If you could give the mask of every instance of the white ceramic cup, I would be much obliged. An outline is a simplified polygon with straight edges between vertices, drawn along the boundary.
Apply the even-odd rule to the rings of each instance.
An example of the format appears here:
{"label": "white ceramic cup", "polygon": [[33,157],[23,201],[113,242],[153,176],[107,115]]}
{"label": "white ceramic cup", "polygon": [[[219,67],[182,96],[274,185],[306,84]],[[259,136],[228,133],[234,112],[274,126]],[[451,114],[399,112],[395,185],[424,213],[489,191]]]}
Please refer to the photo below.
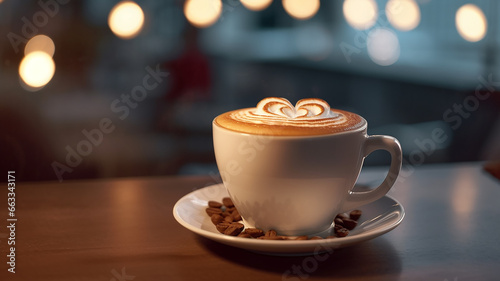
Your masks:
{"label": "white ceramic cup", "polygon": [[[399,143],[394,137],[378,135],[368,136],[366,122],[360,129],[338,133],[316,136],[279,136],[257,135],[233,131],[220,126],[213,120],[213,137],[216,160],[224,184],[243,219],[246,227],[254,227],[266,230],[273,229],[282,235],[308,235],[321,232],[333,226],[333,221],[337,213],[348,211],[377,200],[385,195],[395,183],[402,164],[402,151]],[[353,192],[352,190],[359,175],[365,156],[378,149],[387,150],[391,156],[391,162],[387,176],[377,188],[366,192]]]}

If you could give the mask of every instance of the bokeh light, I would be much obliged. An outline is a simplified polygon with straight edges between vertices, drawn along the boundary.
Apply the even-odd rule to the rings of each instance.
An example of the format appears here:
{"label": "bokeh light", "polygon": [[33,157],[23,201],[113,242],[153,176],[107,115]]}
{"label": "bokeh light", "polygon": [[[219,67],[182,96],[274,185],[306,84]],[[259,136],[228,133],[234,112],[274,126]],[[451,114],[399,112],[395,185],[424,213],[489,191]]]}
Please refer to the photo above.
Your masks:
{"label": "bokeh light", "polygon": [[27,86],[35,88],[39,88],[45,86],[52,78],[54,74],[55,70],[55,63],[50,55],[42,51],[35,51],[26,55],[21,62],[19,68],[19,74],[22,80]]}
{"label": "bokeh light", "polygon": [[320,7],[320,0],[282,0],[282,4],[286,12],[292,17],[296,19],[303,20],[308,19],[312,17],[316,14]]}
{"label": "bokeh light", "polygon": [[214,24],[219,18],[221,14],[222,10],[222,4],[221,0],[187,0],[184,5],[184,12],[185,16],[189,22],[193,25],[197,27],[203,28],[208,27]]}
{"label": "bokeh light", "polygon": [[396,35],[393,31],[387,29],[381,28],[377,28],[369,32],[367,39],[367,47],[368,53],[371,59],[376,63],[383,66],[393,65],[399,58],[400,54],[400,46],[399,41]]}
{"label": "bokeh light", "polygon": [[266,8],[271,4],[273,0],[240,0],[241,3],[248,9],[254,11],[260,11]]}
{"label": "bokeh light", "polygon": [[115,35],[123,39],[130,39],[136,37],[140,32],[143,26],[144,22],[144,14],[140,6],[134,2],[130,1],[122,1],[115,5],[111,11],[108,18],[108,23],[110,28]]}
{"label": "bokeh light", "polygon": [[417,27],[420,22],[421,16],[420,9],[417,3],[413,0],[388,0],[386,7],[386,14],[390,23],[397,29],[403,31],[408,31],[413,29]]}
{"label": "bokeh light", "polygon": [[486,34],[487,30],[487,21],[485,16],[483,12],[480,8],[475,5],[471,4],[466,4],[461,7],[457,10],[455,20],[457,29],[460,35],[466,40],[472,42],[476,42],[484,38]]}
{"label": "bokeh light", "polygon": [[376,2],[373,0],[345,0],[343,4],[343,10],[344,16],[349,25],[356,29],[363,30],[367,29],[373,26],[377,20],[378,14],[378,8]]}
{"label": "bokeh light", "polygon": [[27,55],[32,52],[39,51],[45,52],[46,53],[52,57],[53,57],[55,50],[55,45],[52,39],[49,37],[45,35],[40,34],[33,37],[28,41],[26,45],[24,50],[24,54]]}

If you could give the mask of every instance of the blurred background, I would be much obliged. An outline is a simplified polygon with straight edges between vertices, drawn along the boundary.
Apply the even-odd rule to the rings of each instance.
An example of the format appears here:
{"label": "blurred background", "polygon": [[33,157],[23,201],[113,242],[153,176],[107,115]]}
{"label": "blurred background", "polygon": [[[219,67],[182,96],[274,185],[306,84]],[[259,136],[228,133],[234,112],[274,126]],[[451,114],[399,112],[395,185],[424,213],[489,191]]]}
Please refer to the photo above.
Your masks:
{"label": "blurred background", "polygon": [[[100,0],[0,0],[0,138],[0,160],[2,171],[15,170],[18,181],[173,175],[217,174],[212,144],[211,123],[214,117],[226,111],[244,107],[253,107],[264,97],[273,96],[286,97],[293,103],[302,98],[316,97],[326,100],[332,107],[356,112],[369,121],[369,133],[394,135],[402,144],[406,166],[418,166],[429,163],[500,159],[500,62],[500,3],[495,0],[337,0],[167,0],[120,1]],[[366,158],[366,165],[386,165],[390,159],[383,151]]]}

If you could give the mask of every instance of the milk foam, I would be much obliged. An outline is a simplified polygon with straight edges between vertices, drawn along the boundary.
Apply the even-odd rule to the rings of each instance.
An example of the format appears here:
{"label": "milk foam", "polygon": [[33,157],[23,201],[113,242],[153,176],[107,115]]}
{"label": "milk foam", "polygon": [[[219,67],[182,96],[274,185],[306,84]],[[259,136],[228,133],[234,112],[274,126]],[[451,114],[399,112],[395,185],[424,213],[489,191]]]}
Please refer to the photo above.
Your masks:
{"label": "milk foam", "polygon": [[270,97],[272,98],[266,98],[259,102],[256,108],[253,112],[253,115],[275,117],[284,117],[288,119],[303,120],[313,120],[336,117],[339,115],[332,112],[328,103],[320,99],[302,99],[296,103],[295,108],[287,99],[283,98]]}
{"label": "milk foam", "polygon": [[361,128],[367,123],[363,118],[356,114],[340,110],[332,110],[327,102],[323,100],[313,98],[299,100],[294,107],[286,98],[270,97],[260,101],[255,108],[249,108],[232,111],[221,115],[216,118],[216,123],[226,128],[238,131],[257,134],[296,135],[315,135],[346,131]]}
{"label": "milk foam", "polygon": [[258,103],[256,108],[246,110],[242,110],[236,113],[231,117],[235,120],[247,123],[273,125],[301,127],[309,127],[326,126],[339,125],[345,122],[346,118],[337,113],[331,111],[329,104],[323,100],[319,99],[302,99],[294,106],[285,98],[270,97],[262,100]]}

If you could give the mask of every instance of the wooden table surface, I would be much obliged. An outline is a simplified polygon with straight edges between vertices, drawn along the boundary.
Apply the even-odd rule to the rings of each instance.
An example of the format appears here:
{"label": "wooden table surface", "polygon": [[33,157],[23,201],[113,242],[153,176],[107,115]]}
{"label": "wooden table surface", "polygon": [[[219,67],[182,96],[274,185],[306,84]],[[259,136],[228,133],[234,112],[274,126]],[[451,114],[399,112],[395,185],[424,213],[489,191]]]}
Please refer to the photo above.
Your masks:
{"label": "wooden table surface", "polygon": [[[500,181],[483,172],[479,163],[436,165],[407,168],[390,195],[400,201],[405,208],[406,216],[402,224],[392,231],[375,239],[347,248],[336,250],[326,260],[318,262],[315,270],[297,271],[296,276],[283,273],[302,267],[307,257],[278,257],[258,254],[220,244],[194,234],[177,223],[172,214],[172,209],[177,200],[191,191],[216,182],[208,177],[131,178],[87,181],[73,181],[38,183],[16,183],[16,219],[15,237],[16,274],[9,273],[7,263],[9,254],[7,220],[7,183],[0,194],[0,280],[101,280],[105,281],[144,280],[342,280],[434,280],[439,281],[500,280]],[[383,169],[364,169],[359,181],[369,183],[384,176]]]}

